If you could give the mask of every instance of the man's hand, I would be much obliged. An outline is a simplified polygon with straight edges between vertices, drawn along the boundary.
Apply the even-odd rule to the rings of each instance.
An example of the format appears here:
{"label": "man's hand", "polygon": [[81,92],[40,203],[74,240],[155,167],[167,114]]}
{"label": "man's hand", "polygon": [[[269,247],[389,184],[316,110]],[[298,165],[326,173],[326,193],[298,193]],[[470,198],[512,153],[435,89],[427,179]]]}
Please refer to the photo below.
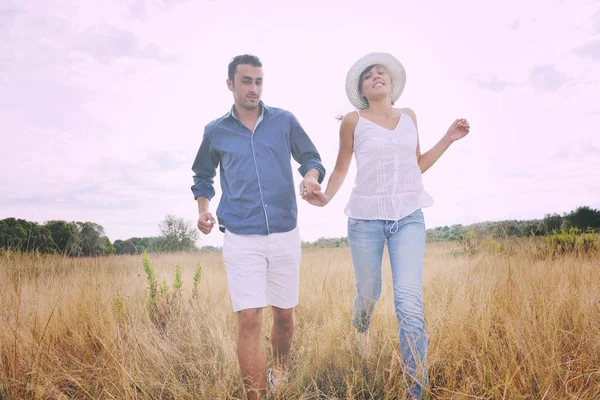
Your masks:
{"label": "man's hand", "polygon": [[210,211],[203,211],[205,212],[201,212],[198,221],[197,225],[199,230],[204,234],[206,235],[210,233],[216,221]]}
{"label": "man's hand", "polygon": [[305,201],[315,193],[321,191],[321,186],[316,178],[307,174],[300,184],[299,188],[300,195]]}

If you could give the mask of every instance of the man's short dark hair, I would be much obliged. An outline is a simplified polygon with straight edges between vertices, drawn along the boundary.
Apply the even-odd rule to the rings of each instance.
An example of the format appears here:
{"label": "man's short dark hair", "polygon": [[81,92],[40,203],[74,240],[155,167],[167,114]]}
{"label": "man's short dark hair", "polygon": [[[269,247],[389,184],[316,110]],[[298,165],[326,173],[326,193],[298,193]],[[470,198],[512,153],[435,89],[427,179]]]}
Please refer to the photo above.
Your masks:
{"label": "man's short dark hair", "polygon": [[229,63],[228,70],[228,77],[230,81],[234,82],[234,78],[236,70],[238,65],[245,64],[251,65],[255,67],[262,67],[262,64],[258,57],[250,54],[245,54],[243,55],[239,55],[233,58],[233,60]]}

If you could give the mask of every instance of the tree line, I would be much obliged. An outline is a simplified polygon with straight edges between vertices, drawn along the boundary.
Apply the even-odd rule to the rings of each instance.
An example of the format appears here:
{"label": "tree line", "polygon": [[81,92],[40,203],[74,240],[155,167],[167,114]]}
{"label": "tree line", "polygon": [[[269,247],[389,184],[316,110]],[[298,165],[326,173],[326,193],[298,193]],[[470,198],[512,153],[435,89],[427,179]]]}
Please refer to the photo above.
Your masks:
{"label": "tree line", "polygon": [[[9,218],[0,221],[0,249],[24,252],[37,252],[45,254],[60,254],[72,256],[94,256],[114,254],[142,254],[145,250],[149,252],[200,251],[207,252],[221,250],[217,247],[207,246],[198,249],[195,244],[199,236],[197,229],[183,220],[168,214],[158,227],[160,235],[152,237],[137,237],[111,242],[106,235],[102,226],[92,222],[69,222],[61,220],[48,221],[42,224],[21,219]],[[517,236],[544,236],[553,232],[566,231],[575,228],[582,232],[589,231],[600,232],[600,211],[584,206],[563,215],[548,214],[541,220],[514,220],[478,223],[465,226],[458,224],[430,229],[426,229],[426,240],[430,242],[463,240],[470,234],[498,237]],[[344,247],[348,244],[346,236],[338,238],[321,238],[313,242],[303,242],[301,246],[323,248]]]}
{"label": "tree line", "polygon": [[[458,224],[433,228],[426,230],[426,241],[430,242],[447,241],[462,241],[469,235],[500,237],[506,237],[510,236],[517,237],[545,236],[554,232],[569,231],[572,227],[582,232],[592,231],[597,233],[600,229],[600,211],[584,206],[563,215],[556,214],[546,214],[543,219],[525,220],[512,220],[477,223],[465,226]],[[347,237],[333,238],[322,237],[313,242],[302,242],[302,248],[323,248],[344,247],[348,246]]]}
{"label": "tree line", "polygon": [[168,252],[198,250],[195,243],[198,238],[198,231],[182,219],[168,214],[158,227],[160,234],[155,237],[133,238],[111,242],[106,235],[103,226],[93,222],[85,222],[57,220],[48,221],[42,224],[22,219],[10,218],[0,220],[0,249],[22,252],[36,252],[44,254],[60,254],[70,256],[95,256],[115,254],[141,254],[146,250],[150,252]]}
{"label": "tree line", "polygon": [[512,220],[476,223],[466,226],[459,224],[428,229],[426,232],[427,241],[445,241],[464,240],[468,234],[474,234],[483,236],[502,237],[512,236],[517,237],[545,236],[555,232],[568,231],[572,228],[575,228],[582,232],[590,231],[597,232],[600,230],[600,211],[586,206],[583,206],[562,215],[556,213],[552,214],[546,214],[543,219],[525,220]]}

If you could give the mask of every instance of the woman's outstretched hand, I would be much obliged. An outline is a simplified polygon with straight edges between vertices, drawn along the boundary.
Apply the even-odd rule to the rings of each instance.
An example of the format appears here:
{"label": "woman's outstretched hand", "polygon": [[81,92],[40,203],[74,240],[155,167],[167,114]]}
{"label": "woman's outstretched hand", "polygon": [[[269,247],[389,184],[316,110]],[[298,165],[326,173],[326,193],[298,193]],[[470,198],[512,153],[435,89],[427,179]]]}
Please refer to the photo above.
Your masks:
{"label": "woman's outstretched hand", "polygon": [[448,143],[452,143],[457,140],[461,139],[469,133],[470,129],[470,125],[466,119],[458,119],[452,123],[447,132],[444,136],[444,138]]}

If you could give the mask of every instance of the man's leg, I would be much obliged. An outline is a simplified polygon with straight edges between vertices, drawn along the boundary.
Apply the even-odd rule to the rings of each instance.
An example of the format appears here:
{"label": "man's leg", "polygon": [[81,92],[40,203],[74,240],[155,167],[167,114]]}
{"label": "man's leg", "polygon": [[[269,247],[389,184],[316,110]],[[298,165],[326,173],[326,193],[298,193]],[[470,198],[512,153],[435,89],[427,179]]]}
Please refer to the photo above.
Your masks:
{"label": "man's leg", "polygon": [[267,303],[272,306],[273,314],[273,323],[271,335],[272,350],[276,368],[272,371],[273,377],[270,383],[275,391],[287,381],[285,360],[290,350],[294,330],[293,309],[298,304],[299,284],[299,272],[301,260],[301,242],[298,227],[291,231],[283,233],[269,234],[269,246],[267,276]]}
{"label": "man's leg", "polygon": [[229,289],[233,310],[237,312],[238,322],[237,355],[249,400],[259,399],[264,391],[266,383],[266,356],[265,347],[261,337],[262,317],[262,309],[267,306],[266,290],[267,263],[264,252],[267,239],[251,235],[237,235],[226,230],[223,245],[223,259],[225,264]]}
{"label": "man's leg", "polygon": [[289,352],[292,340],[294,329],[293,308],[287,309],[283,309],[272,305],[273,315],[273,323],[271,335],[271,339],[272,351],[275,361],[280,369],[285,369],[285,358]]}
{"label": "man's leg", "polygon": [[238,314],[238,331],[237,350],[238,358],[241,370],[249,400],[259,399],[265,394],[266,376],[266,353],[261,334],[262,320],[262,308],[241,310]]}

